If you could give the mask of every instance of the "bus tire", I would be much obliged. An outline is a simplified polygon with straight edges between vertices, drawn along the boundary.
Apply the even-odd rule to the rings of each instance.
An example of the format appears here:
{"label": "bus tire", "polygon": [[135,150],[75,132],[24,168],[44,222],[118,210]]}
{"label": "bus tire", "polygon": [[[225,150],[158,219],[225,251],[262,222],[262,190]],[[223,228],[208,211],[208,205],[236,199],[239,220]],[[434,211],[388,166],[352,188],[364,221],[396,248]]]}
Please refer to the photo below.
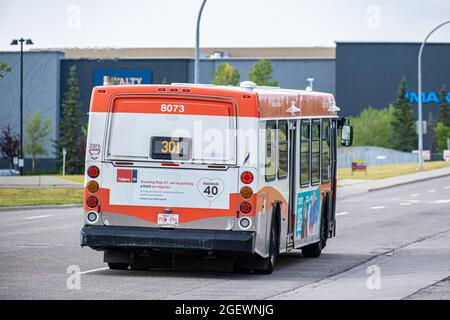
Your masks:
{"label": "bus tire", "polygon": [[127,270],[129,266],[129,264],[123,263],[116,263],[108,262],[108,266],[110,270]]}
{"label": "bus tire", "polygon": [[319,242],[308,245],[302,248],[302,253],[303,257],[308,258],[316,258],[320,256],[322,248],[321,247],[321,241],[319,241]]}
{"label": "bus tire", "polygon": [[275,267],[279,252],[279,245],[278,228],[277,215],[274,215],[274,217],[271,226],[270,240],[269,249],[269,256],[268,258],[264,258],[264,263],[265,267],[264,268],[255,270],[256,273],[263,274],[269,274],[273,273]]}
{"label": "bus tire", "polygon": [[150,268],[140,264],[134,263],[130,265],[130,269],[134,271],[146,271]]}

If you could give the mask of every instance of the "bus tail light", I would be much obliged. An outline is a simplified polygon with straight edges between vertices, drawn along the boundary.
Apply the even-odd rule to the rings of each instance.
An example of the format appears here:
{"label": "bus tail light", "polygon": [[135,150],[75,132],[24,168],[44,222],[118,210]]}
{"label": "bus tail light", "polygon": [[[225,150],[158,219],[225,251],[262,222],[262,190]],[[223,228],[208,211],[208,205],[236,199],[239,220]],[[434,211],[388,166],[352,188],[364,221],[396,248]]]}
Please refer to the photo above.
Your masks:
{"label": "bus tail light", "polygon": [[240,195],[245,199],[249,199],[253,194],[253,191],[251,187],[247,186],[243,186],[240,191]]}
{"label": "bus tail light", "polygon": [[93,208],[97,207],[98,203],[98,201],[97,197],[93,196],[91,196],[87,198],[86,203],[88,207]]}
{"label": "bus tail light", "polygon": [[254,178],[253,174],[249,171],[244,171],[241,175],[241,181],[245,184],[249,184],[253,182]]}
{"label": "bus tail light", "polygon": [[90,178],[97,178],[99,176],[100,172],[99,168],[96,166],[91,166],[87,169],[87,173]]}
{"label": "bus tail light", "polygon": [[99,189],[99,185],[96,181],[92,180],[87,183],[86,187],[90,193],[96,193]]}
{"label": "bus tail light", "polygon": [[246,214],[250,213],[252,209],[252,205],[249,202],[245,201],[240,204],[240,211],[245,214]]}

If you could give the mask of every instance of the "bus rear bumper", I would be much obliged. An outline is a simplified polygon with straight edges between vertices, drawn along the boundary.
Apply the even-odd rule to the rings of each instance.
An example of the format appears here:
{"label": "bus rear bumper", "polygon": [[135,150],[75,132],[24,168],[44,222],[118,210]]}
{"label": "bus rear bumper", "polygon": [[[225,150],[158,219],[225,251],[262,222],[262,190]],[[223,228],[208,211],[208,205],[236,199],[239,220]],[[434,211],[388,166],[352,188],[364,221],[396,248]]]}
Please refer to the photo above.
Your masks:
{"label": "bus rear bumper", "polygon": [[163,229],[139,227],[99,226],[84,226],[81,230],[81,246],[88,246],[94,249],[101,250],[117,248],[118,249],[176,249],[193,250],[247,253],[254,253],[255,236],[254,232],[239,231],[217,230],[179,229]]}

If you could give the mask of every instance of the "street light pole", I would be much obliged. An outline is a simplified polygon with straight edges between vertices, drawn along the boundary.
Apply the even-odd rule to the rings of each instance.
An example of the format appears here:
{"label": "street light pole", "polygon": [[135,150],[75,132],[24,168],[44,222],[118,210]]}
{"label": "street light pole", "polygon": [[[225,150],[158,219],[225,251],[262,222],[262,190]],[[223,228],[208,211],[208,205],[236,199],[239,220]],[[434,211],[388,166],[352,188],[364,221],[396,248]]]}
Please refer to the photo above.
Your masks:
{"label": "street light pole", "polygon": [[450,19],[449,21],[444,22],[439,25],[432,30],[431,30],[422,43],[419,51],[418,58],[418,167],[421,171],[423,168],[423,136],[422,103],[422,55],[424,47],[429,37],[437,30],[443,26],[450,23]]}
{"label": "street light pole", "polygon": [[25,45],[33,45],[33,43],[31,39],[25,39],[21,38],[19,39],[13,39],[11,43],[11,45],[18,45],[20,42],[20,139],[19,162],[19,167],[20,173],[23,177],[24,172],[24,168],[23,147],[23,47],[25,42]]}
{"label": "street light pole", "polygon": [[21,177],[22,176],[24,175],[24,167],[23,146],[23,39],[20,39],[20,143],[19,164],[21,160],[23,165],[19,167]]}
{"label": "street light pole", "polygon": [[207,0],[203,0],[197,17],[196,34],[196,41],[195,54],[194,79],[194,83],[199,83],[199,75],[200,71],[199,62],[200,51],[199,47],[200,29],[200,22],[203,10]]}

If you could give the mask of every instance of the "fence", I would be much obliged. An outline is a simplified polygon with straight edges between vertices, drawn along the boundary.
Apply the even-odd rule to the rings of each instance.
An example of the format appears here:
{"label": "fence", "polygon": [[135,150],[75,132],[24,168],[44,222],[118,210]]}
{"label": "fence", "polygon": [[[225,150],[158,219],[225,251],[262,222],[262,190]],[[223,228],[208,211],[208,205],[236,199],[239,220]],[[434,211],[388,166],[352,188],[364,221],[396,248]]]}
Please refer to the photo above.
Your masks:
{"label": "fence", "polygon": [[417,154],[414,154],[380,147],[363,146],[359,147],[346,147],[338,148],[337,155],[337,168],[352,168],[352,161],[359,160],[364,160],[368,166],[379,165],[391,164],[406,163],[413,163],[417,162]]}

